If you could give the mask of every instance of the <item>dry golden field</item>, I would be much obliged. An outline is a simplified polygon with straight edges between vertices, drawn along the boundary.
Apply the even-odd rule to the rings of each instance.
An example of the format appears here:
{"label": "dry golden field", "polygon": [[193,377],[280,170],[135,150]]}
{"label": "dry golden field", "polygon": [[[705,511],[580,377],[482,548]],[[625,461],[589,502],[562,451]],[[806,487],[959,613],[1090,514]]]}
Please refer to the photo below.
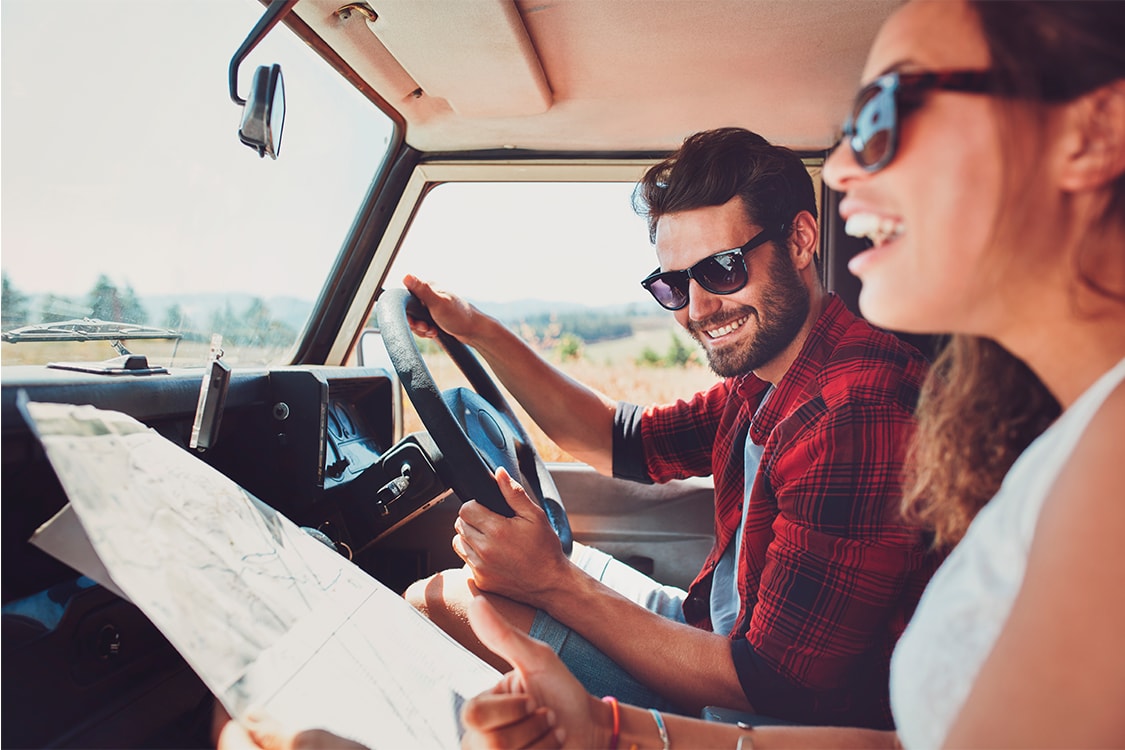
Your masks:
{"label": "dry golden field", "polygon": [[[22,365],[41,365],[53,362],[98,362],[120,356],[108,340],[82,342],[42,342],[0,343],[0,363],[7,366]],[[150,366],[177,367],[198,367],[207,363],[211,346],[208,342],[149,339],[145,340],[129,340],[122,342],[131,353],[146,355]],[[284,357],[286,350],[278,347],[230,347],[225,349],[224,360],[232,366],[265,366]]]}
{"label": "dry golden field", "polygon": [[[547,350],[541,353],[572,377],[615,399],[622,399],[643,405],[668,402],[687,397],[715,383],[717,378],[704,363],[693,361],[684,366],[662,367],[637,364],[641,354],[647,347],[662,356],[667,352],[675,334],[693,351],[698,347],[670,321],[661,321],[639,331],[629,338],[583,346],[577,358],[559,362],[556,350]],[[0,359],[4,365],[41,364],[46,362],[97,361],[118,356],[108,341],[74,342],[2,344]],[[180,342],[176,348],[173,342],[158,340],[125,342],[132,352],[148,354],[150,365],[175,366],[199,366],[207,360],[208,345],[200,342]],[[539,429],[513,399],[509,399],[545,461],[571,461],[575,460],[559,448]],[[465,379],[444,354],[440,352],[426,357],[436,384],[442,389],[467,385]],[[235,349],[224,358],[233,366],[253,366],[265,364],[284,352],[255,350],[240,353]],[[406,434],[423,429],[419,419],[407,400],[405,404],[404,430]]]}
{"label": "dry golden field", "polygon": [[[683,367],[655,367],[638,364],[636,360],[647,346],[663,356],[671,343],[672,327],[663,326],[635,334],[627,339],[600,343],[584,347],[580,358],[560,363],[550,350],[542,355],[572,377],[596,389],[610,397],[644,405],[671,402],[681,398],[687,398],[717,382],[717,377],[707,365],[694,361]],[[574,461],[572,457],[557,446],[534,424],[514,399],[508,397],[508,401],[523,422],[544,461]],[[467,381],[443,353],[425,356],[436,384],[441,389],[467,385]],[[404,427],[407,434],[424,428],[408,401],[404,406]],[[698,348],[681,330],[677,335],[692,349]]]}

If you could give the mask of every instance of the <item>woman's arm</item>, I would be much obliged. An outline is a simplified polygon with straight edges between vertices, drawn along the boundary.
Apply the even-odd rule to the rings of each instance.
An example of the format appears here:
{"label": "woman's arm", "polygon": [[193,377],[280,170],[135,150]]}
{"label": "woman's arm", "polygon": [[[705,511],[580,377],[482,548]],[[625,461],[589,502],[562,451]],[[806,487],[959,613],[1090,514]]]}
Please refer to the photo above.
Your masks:
{"label": "woman's arm", "polygon": [[[627,748],[645,750],[667,748],[737,748],[742,738],[742,750],[782,750],[786,748],[898,748],[894,733],[850,728],[796,727],[766,727],[750,730],[732,725],[667,714],[656,714],[644,709],[623,705],[617,706],[616,719],[613,704],[590,697],[550,648],[512,627],[481,597],[470,604],[470,621],[480,640],[515,667],[493,690],[469,701],[461,714],[465,730],[463,748]],[[662,723],[667,741],[660,735]]]}

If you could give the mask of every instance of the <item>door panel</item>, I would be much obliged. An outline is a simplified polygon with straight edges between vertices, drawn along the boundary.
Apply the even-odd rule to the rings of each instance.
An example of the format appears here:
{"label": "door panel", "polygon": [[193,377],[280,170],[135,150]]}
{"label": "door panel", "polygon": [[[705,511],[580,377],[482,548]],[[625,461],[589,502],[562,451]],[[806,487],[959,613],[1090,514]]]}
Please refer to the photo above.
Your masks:
{"label": "door panel", "polygon": [[663,583],[686,588],[698,572],[713,543],[713,485],[710,477],[649,485],[603,476],[584,464],[551,464],[551,471],[566,508],[576,540],[604,551],[632,564]]}

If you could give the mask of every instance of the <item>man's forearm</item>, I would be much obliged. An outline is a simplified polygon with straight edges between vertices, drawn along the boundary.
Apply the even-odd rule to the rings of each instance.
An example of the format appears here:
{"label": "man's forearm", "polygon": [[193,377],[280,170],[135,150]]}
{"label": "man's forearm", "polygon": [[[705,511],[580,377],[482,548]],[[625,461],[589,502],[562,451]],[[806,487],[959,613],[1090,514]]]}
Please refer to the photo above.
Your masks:
{"label": "man's forearm", "polygon": [[483,320],[471,344],[488,363],[495,375],[549,437],[574,457],[589,464],[603,474],[612,474],[612,435],[616,403],[608,397],[568,376],[550,364],[502,324],[493,318]]}
{"label": "man's forearm", "polygon": [[716,705],[743,710],[753,710],[743,692],[732,660],[729,640],[725,637],[665,618],[627,599],[575,567],[568,586],[548,593],[537,605],[557,620],[580,634],[638,680],[686,710],[697,713],[706,705]]}

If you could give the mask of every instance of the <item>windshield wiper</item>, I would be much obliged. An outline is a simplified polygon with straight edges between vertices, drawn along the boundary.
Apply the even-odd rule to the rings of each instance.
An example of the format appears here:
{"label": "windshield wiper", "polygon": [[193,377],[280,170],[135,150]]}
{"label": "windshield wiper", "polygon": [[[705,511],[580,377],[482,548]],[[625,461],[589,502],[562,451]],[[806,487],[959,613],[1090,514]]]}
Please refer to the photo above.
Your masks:
{"label": "windshield wiper", "polygon": [[56,322],[30,325],[3,332],[2,337],[4,341],[14,343],[34,341],[91,341],[102,340],[114,342],[129,339],[150,339],[179,340],[183,337],[181,333],[168,329],[129,323],[104,321],[90,318],[83,318]]}
{"label": "windshield wiper", "polygon": [[147,375],[167,372],[166,368],[158,366],[149,366],[146,355],[134,354],[123,345],[123,340],[156,339],[177,341],[171,357],[184,335],[171,329],[119,322],[111,322],[88,318],[30,325],[1,333],[3,340],[11,343],[30,342],[67,342],[108,341],[120,356],[98,363],[70,362],[50,362],[46,367],[113,375]]}

